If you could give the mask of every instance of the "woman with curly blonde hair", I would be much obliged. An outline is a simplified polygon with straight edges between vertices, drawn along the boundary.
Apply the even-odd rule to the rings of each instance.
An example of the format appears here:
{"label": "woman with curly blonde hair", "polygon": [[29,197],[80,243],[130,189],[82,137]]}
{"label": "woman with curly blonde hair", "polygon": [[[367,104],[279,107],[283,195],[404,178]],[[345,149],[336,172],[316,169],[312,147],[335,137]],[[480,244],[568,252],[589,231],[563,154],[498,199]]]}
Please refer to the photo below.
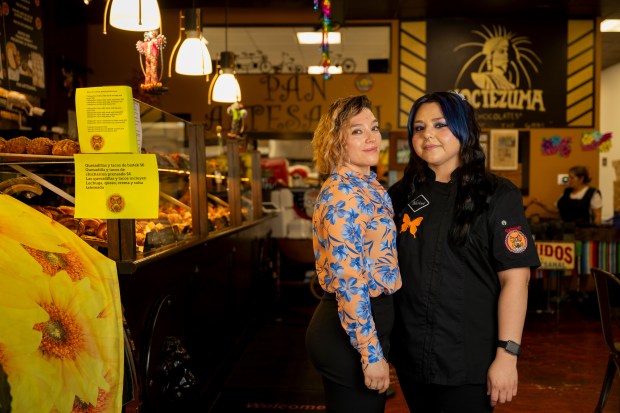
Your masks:
{"label": "woman with curly blonde hair", "polygon": [[378,163],[381,140],[378,122],[373,113],[370,100],[364,95],[341,98],[331,104],[328,111],[321,117],[312,141],[315,162],[320,173],[329,174],[318,195],[313,217],[313,243],[318,279],[325,293],[313,316],[306,333],[306,345],[312,362],[323,378],[327,410],[331,412],[383,412],[385,407],[385,393],[389,385],[389,369],[387,361],[389,338],[394,316],[392,294],[402,286],[396,258],[396,230],[392,219],[393,211],[390,199],[370,168]]}

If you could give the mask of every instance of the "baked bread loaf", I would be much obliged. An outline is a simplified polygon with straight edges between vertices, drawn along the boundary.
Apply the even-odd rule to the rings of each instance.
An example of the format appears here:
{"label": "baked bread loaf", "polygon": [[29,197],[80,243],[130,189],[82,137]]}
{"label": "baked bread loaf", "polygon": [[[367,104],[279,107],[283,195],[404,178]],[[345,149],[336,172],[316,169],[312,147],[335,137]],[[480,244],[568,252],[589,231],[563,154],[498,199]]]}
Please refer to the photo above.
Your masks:
{"label": "baked bread loaf", "polygon": [[4,138],[0,137],[0,153],[5,153],[6,140]]}
{"label": "baked bread loaf", "polygon": [[50,139],[45,137],[39,137],[29,141],[27,147],[27,154],[49,155],[53,154],[52,153],[52,148],[55,142]]}
{"label": "baked bread loaf", "polygon": [[26,136],[20,136],[7,140],[5,145],[5,149],[6,153],[21,154],[26,154],[28,144],[30,141]]}
{"label": "baked bread loaf", "polygon": [[71,156],[75,154],[80,152],[79,143],[73,140],[69,139],[62,139],[54,144],[52,148],[52,155],[63,156]]}
{"label": "baked bread loaf", "polygon": [[96,232],[96,236],[101,239],[106,240],[107,240],[107,222],[103,221],[98,227]]}
{"label": "baked bread loaf", "polygon": [[96,236],[98,229],[103,220],[97,219],[84,218],[80,220],[84,225],[85,229],[84,230],[84,234],[87,235],[92,236]]}
{"label": "baked bread loaf", "polygon": [[51,219],[53,219],[53,214],[49,210],[44,207],[35,205],[33,205],[32,208],[47,216]]}
{"label": "baked bread loaf", "polygon": [[63,215],[65,215],[56,207],[50,206],[44,206],[43,208],[49,213],[54,221],[58,216]]}
{"label": "baked bread loaf", "polygon": [[69,215],[73,217],[75,212],[75,207],[71,206],[66,206],[62,205],[64,206],[57,206],[58,210],[60,210],[62,214]]}
{"label": "baked bread loaf", "polygon": [[85,231],[85,227],[81,220],[77,219],[72,216],[68,215],[60,215],[55,218],[56,221],[72,231],[78,235],[83,235]]}

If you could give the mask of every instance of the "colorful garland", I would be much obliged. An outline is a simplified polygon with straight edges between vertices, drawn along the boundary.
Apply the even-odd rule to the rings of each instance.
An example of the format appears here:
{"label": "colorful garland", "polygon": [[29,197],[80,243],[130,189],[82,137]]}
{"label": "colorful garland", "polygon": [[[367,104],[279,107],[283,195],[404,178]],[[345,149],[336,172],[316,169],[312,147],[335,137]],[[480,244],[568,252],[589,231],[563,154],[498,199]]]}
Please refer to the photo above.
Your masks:
{"label": "colorful garland", "polygon": [[611,143],[612,133],[608,132],[602,135],[599,131],[594,131],[592,132],[582,132],[582,136],[581,140],[582,146],[582,150],[587,151],[594,150],[598,148],[599,152],[608,152],[611,147]]}
{"label": "colorful garland", "polygon": [[314,12],[319,11],[320,7],[322,27],[322,35],[321,52],[322,56],[321,61],[321,65],[323,68],[323,78],[328,79],[332,76],[329,72],[329,68],[331,64],[331,60],[329,54],[329,48],[328,33],[334,30],[331,20],[331,4],[330,0],[314,0]]}
{"label": "colorful garland", "polygon": [[542,143],[542,153],[547,156],[557,154],[562,157],[568,157],[571,152],[571,137],[562,138],[556,135],[555,135],[550,138],[543,138]]}

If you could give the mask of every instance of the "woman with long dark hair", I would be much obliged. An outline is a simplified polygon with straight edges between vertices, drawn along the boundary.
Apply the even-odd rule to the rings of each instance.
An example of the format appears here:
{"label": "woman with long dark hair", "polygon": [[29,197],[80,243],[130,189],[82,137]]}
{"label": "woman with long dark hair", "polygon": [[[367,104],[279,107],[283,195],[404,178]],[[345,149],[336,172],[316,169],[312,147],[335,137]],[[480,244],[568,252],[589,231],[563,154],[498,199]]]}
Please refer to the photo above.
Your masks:
{"label": "woman with long dark hair", "polygon": [[497,404],[508,402],[517,394],[518,381],[517,362],[527,305],[528,283],[531,269],[540,264],[525,216],[519,189],[509,181],[485,171],[485,156],[479,142],[480,131],[473,108],[462,95],[454,92],[435,92],[417,99],[411,110],[408,123],[410,158],[403,177],[389,191],[394,207],[398,238],[398,255],[403,287],[395,295],[396,319],[392,337],[391,360],[395,366],[401,386],[411,412],[471,413],[492,411]]}

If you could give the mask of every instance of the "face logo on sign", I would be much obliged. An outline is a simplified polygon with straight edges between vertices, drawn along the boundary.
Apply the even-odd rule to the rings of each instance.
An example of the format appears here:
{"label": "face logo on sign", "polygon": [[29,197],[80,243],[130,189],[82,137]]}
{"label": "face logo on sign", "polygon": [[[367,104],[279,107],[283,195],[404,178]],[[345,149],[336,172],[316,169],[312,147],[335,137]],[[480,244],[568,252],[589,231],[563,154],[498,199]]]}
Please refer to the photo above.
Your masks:
{"label": "face logo on sign", "polygon": [[93,135],[91,138],[90,143],[92,148],[97,151],[102,149],[104,145],[104,139],[102,136],[98,135]]}
{"label": "face logo on sign", "polygon": [[480,90],[511,90],[519,88],[532,89],[530,72],[538,73],[536,62],[540,64],[541,60],[533,50],[523,45],[532,44],[526,36],[519,36],[515,33],[510,32],[503,26],[494,26],[492,31],[482,24],[482,30],[471,31],[482,38],[483,42],[466,42],[456,47],[455,51],[467,47],[476,46],[481,50],[473,55],[462,68],[454,86],[458,87],[460,80],[465,73],[469,72],[472,81]]}
{"label": "face logo on sign", "polygon": [[124,198],[119,194],[113,194],[108,198],[107,205],[108,210],[112,212],[117,213],[121,212],[124,208],[125,204]]}

